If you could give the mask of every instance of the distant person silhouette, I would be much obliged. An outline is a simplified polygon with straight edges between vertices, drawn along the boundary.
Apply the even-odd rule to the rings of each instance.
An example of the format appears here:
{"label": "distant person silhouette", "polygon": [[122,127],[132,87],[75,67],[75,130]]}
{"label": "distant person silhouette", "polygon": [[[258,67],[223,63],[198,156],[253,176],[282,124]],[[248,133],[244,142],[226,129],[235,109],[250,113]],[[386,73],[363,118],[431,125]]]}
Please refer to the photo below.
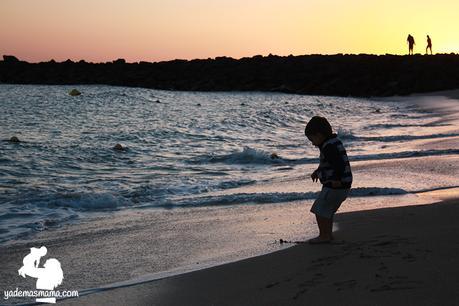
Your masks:
{"label": "distant person silhouette", "polygon": [[427,35],[427,41],[426,54],[428,54],[428,50],[430,49],[430,53],[432,56],[432,43],[431,39],[429,35]]}
{"label": "distant person silhouette", "polygon": [[413,36],[410,33],[407,38],[407,40],[409,47],[409,55],[413,55],[414,54],[413,50],[414,44],[415,46],[415,41]]}

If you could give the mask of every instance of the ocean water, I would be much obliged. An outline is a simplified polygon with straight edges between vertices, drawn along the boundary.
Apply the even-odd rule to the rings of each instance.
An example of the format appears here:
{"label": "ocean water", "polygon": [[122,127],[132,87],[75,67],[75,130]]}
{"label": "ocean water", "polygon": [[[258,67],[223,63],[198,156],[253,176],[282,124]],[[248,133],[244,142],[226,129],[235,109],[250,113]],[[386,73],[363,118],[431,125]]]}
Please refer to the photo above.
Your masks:
{"label": "ocean water", "polygon": [[[407,102],[350,98],[251,92],[227,92],[217,93],[160,91],[147,89],[103,86],[62,86],[0,85],[0,244],[27,237],[33,233],[94,216],[107,215],[115,211],[131,209],[179,209],[183,207],[214,205],[247,205],[313,199],[318,189],[309,187],[297,192],[240,192],[240,187],[255,186],[299,178],[317,162],[318,150],[309,143],[304,135],[304,127],[311,116],[320,115],[327,117],[345,144],[351,161],[367,161],[416,156],[459,154],[459,149],[421,149],[418,141],[459,136],[448,129],[449,125],[436,110]],[[383,183],[378,186],[360,186],[353,191],[353,196],[371,196],[387,194],[402,194],[413,191],[409,185],[393,187]],[[67,95],[72,88],[77,88],[83,95],[74,97]],[[112,149],[118,142],[127,148],[123,152]],[[16,136],[22,141],[16,144],[7,141],[12,136]]]}

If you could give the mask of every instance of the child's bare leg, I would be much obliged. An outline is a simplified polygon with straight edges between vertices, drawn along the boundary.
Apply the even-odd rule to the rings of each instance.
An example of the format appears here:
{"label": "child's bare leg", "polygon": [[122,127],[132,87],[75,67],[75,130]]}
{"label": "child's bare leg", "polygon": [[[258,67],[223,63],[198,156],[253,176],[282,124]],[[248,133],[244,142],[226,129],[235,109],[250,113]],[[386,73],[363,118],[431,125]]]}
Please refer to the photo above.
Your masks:
{"label": "child's bare leg", "polygon": [[326,218],[316,215],[316,218],[318,225],[320,233],[319,236],[320,240],[331,240],[333,239],[332,235],[333,219],[331,218]]}

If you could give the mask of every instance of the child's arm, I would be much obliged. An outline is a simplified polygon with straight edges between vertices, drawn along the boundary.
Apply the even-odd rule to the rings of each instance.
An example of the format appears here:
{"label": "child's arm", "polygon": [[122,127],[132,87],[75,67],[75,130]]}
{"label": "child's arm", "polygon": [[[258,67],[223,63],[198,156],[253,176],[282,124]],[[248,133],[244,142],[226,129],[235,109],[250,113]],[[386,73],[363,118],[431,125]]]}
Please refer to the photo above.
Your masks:
{"label": "child's arm", "polygon": [[318,169],[317,169],[311,174],[311,178],[313,182],[317,182],[319,178],[318,173]]}

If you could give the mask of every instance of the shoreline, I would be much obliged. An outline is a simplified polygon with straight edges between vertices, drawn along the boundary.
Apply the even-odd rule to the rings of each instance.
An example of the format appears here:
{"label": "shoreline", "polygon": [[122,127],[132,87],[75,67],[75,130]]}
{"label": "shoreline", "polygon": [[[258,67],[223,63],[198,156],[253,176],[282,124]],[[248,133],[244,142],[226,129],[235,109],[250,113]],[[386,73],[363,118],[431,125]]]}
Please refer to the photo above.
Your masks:
{"label": "shoreline", "polygon": [[[156,282],[233,264],[241,261],[281,252],[286,248],[290,249],[292,244],[279,244],[279,239],[290,241],[305,241],[315,235],[317,230],[313,216],[308,212],[312,201],[298,201],[284,203],[256,205],[241,205],[222,207],[207,207],[166,211],[149,211],[125,212],[106,218],[97,218],[37,234],[30,241],[1,247],[0,260],[10,263],[4,271],[2,288],[34,288],[34,281],[29,278],[25,280],[17,278],[17,268],[20,264],[25,248],[40,245],[46,245],[49,251],[49,255],[60,259],[65,275],[65,281],[59,290],[78,290],[91,296],[107,291],[120,290],[112,288],[120,285],[134,288],[146,282]],[[459,187],[416,194],[390,196],[350,197],[340,209],[340,214],[347,214],[364,210],[409,207],[435,202],[449,193],[459,195]],[[435,167],[436,176],[440,177],[449,163],[454,163],[459,160],[459,156],[427,157],[404,159],[407,168],[421,166],[427,162]],[[399,167],[399,160],[369,163],[363,162],[355,166],[356,172],[366,169],[370,171],[377,168],[387,171],[394,167]],[[199,263],[192,260],[199,257]]]}
{"label": "shoreline", "polygon": [[[4,270],[6,277],[2,281],[2,287],[9,286],[17,281],[17,269],[26,247],[43,244],[54,249],[51,255],[62,261],[66,280],[60,290],[84,289],[81,292],[92,292],[87,297],[88,303],[93,303],[93,295],[104,295],[103,286],[128,285],[132,288],[143,286],[140,282],[160,283],[209,270],[236,265],[241,261],[256,260],[260,257],[290,250],[290,245],[278,245],[279,238],[286,240],[305,240],[315,234],[317,229],[309,210],[312,199],[284,203],[253,205],[233,205],[222,207],[198,207],[156,211],[146,209],[116,213],[106,217],[98,217],[77,224],[73,224],[34,235],[30,240],[0,247],[0,259],[11,264]],[[454,179],[459,171],[459,154],[364,161],[353,161],[353,168],[358,174],[357,187],[371,187],[375,185],[361,185],[377,174],[383,186],[395,187],[400,183],[396,180],[413,182],[407,185],[409,190],[416,190],[417,180],[438,181],[438,186],[446,185],[454,188]],[[458,196],[457,188],[443,190],[432,188],[427,192],[413,194],[364,197],[350,197],[340,210],[340,214],[358,213],[363,210],[402,209],[435,202],[449,193]],[[435,149],[455,147],[459,141],[459,137],[450,137],[443,139],[427,139],[417,142],[419,148]],[[269,186],[256,186],[252,192],[260,192],[272,190],[288,190],[294,193],[304,182],[287,181]],[[401,167],[406,170],[404,178],[391,178],[390,172]],[[34,288],[34,281],[30,279],[20,285],[27,289]],[[121,294],[125,289],[119,288],[108,290]],[[241,191],[251,191],[251,186],[237,188]],[[168,255],[157,259],[157,254]],[[430,169],[424,168],[427,163]]]}
{"label": "shoreline", "polygon": [[[337,216],[337,242],[329,245],[317,246],[302,244],[280,251],[224,265],[137,285],[96,293],[79,298],[60,301],[65,305],[112,304],[110,305],[156,303],[162,305],[216,305],[290,304],[300,305],[307,301],[316,305],[327,305],[339,303],[343,305],[367,305],[375,302],[394,305],[452,305],[459,301],[458,283],[459,260],[455,254],[459,241],[454,233],[459,228],[454,216],[459,212],[459,202],[457,198],[431,204],[343,213]],[[450,240],[440,239],[444,233],[449,233]],[[442,273],[447,266],[449,274]]]}
{"label": "shoreline", "polygon": [[[194,265],[181,266],[174,269],[147,274],[138,277],[105,284],[100,286],[79,288],[80,298],[74,298],[59,300],[58,303],[81,303],[90,305],[102,303],[102,304],[119,305],[124,304],[124,302],[117,304],[117,300],[125,296],[125,290],[136,290],[141,287],[165,282],[210,270],[222,269],[248,261],[256,261],[261,258],[275,254],[284,254],[292,248],[307,245],[307,239],[313,236],[303,236],[299,238],[291,233],[280,236],[286,241],[283,245],[273,241],[274,248],[239,258],[223,261],[216,260],[193,266]],[[403,196],[383,196],[370,198],[374,200],[380,198],[380,203],[373,203],[374,209],[368,209],[362,208],[355,210],[356,206],[348,207],[338,214],[334,232],[337,237],[336,244],[342,244],[341,229],[341,216],[356,213],[364,213],[368,211],[415,208],[421,206],[436,205],[438,200],[447,201],[454,199],[459,199],[459,188],[451,188],[444,190],[436,190],[428,192],[423,192],[417,195],[417,203],[413,202],[414,198],[408,198],[403,201]],[[63,254],[71,255],[72,251],[71,245],[84,248],[86,244],[81,238],[82,233],[72,233],[72,242],[65,245],[65,237],[52,240],[37,239],[37,243],[53,247],[53,255],[60,259],[65,271],[73,272],[67,263],[78,260],[88,261],[77,255],[72,258],[62,258]],[[29,242],[24,244],[13,245],[11,249],[7,250],[8,255],[2,252],[1,259],[19,266],[20,258],[19,253],[24,250],[25,246],[37,246],[36,243]],[[88,237],[102,246],[115,241],[115,237],[111,238],[104,234],[105,230],[101,229],[99,233],[90,234],[94,231],[90,228],[86,233],[93,237]],[[298,215],[298,210],[304,210],[302,218],[308,214],[309,205],[305,205],[304,201],[298,205],[288,208]],[[22,279],[19,288],[24,290],[28,287],[34,287],[34,282],[28,279],[25,285]],[[59,287],[59,290],[76,290],[68,282]],[[87,224],[101,225],[90,220],[81,224],[81,228],[85,228]],[[92,273],[96,273],[97,265],[104,265],[103,259],[93,267]],[[96,257],[102,255],[100,251],[88,251]],[[14,272],[5,271],[5,275],[11,274],[11,278],[15,279]],[[108,295],[113,295],[109,292],[114,292],[115,298],[106,300]],[[75,276],[72,272],[66,275],[67,280]],[[109,272],[113,263],[105,262]],[[23,304],[25,300],[21,299],[13,302]],[[136,304],[139,300],[131,300],[129,304]],[[360,198],[359,205],[365,202],[365,198]],[[71,224],[68,229],[72,231],[76,228]],[[387,208],[388,200],[394,205]],[[177,305],[183,304],[186,300],[180,300]],[[279,203],[284,206],[292,203]],[[201,305],[201,302],[196,301],[196,305]],[[267,208],[271,213],[273,209]],[[104,296],[101,301],[99,296]],[[161,303],[167,305],[169,302]],[[285,206],[280,209],[285,210]],[[311,221],[310,226],[314,226]],[[28,302],[33,304],[33,300]]]}

